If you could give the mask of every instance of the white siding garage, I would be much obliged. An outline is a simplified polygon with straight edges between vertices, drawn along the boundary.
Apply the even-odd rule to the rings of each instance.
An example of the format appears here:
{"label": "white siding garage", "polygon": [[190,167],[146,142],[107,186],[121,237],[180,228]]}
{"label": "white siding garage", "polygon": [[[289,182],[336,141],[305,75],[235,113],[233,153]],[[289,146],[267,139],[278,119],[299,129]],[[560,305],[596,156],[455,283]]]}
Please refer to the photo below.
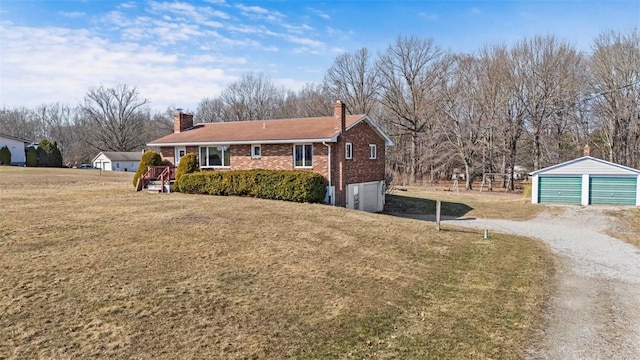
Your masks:
{"label": "white siding garage", "polygon": [[101,152],[91,161],[94,167],[107,171],[130,171],[135,172],[142,157],[142,151],[138,152]]}
{"label": "white siding garage", "polygon": [[640,206],[640,170],[635,169],[588,156],[577,159],[536,171],[530,174],[532,178],[532,203],[551,203],[588,205],[593,204],[625,205]]}
{"label": "white siding garage", "polygon": [[[8,135],[0,134],[0,148],[6,146],[9,150],[11,154],[11,165],[25,165],[26,161],[26,154],[25,147],[27,142],[21,139]],[[4,165],[9,165],[8,163]]]}
{"label": "white siding garage", "polygon": [[385,199],[385,181],[377,181],[375,182],[359,183],[347,185],[347,201],[346,206],[347,208],[361,210],[369,212],[379,212],[383,210]]}

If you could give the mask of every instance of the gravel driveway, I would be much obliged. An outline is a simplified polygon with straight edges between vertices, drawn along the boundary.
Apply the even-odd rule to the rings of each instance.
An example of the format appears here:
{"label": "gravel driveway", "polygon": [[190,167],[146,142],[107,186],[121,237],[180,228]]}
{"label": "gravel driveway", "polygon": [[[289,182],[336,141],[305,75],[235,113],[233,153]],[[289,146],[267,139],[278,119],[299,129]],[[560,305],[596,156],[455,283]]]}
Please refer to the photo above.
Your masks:
{"label": "gravel driveway", "polygon": [[605,215],[603,208],[570,206],[560,215],[543,214],[530,221],[517,221],[482,219],[467,219],[445,220],[441,223],[537,238],[545,242],[561,260],[561,265],[557,273],[556,290],[551,300],[550,308],[546,314],[546,325],[540,341],[527,351],[527,359],[640,359],[640,251],[635,247],[604,234],[607,229],[615,226],[617,221]]}

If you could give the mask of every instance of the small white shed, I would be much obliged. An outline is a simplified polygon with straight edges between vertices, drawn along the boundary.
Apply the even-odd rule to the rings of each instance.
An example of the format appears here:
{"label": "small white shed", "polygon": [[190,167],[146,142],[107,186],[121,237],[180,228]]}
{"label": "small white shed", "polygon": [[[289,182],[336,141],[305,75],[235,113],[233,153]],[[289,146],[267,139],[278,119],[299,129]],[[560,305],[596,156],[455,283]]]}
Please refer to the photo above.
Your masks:
{"label": "small white shed", "polygon": [[594,204],[625,205],[640,206],[640,170],[632,168],[589,156],[585,156],[576,159],[532,172],[532,203],[550,203],[587,205]]}
{"label": "small white shed", "polygon": [[138,152],[101,152],[91,161],[94,167],[107,171],[136,171],[142,156],[142,151]]}
{"label": "small white shed", "polygon": [[18,138],[4,134],[0,134],[0,148],[7,146],[7,147],[11,153],[11,165],[26,165],[26,153],[25,149],[28,142]]}

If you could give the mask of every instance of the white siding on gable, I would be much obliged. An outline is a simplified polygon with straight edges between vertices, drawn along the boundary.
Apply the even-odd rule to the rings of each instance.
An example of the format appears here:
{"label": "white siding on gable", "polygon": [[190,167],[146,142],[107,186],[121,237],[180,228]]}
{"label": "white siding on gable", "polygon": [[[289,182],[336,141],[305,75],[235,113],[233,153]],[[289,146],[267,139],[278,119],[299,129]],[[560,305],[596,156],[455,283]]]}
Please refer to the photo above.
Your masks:
{"label": "white siding on gable", "polygon": [[24,142],[17,140],[0,136],[0,148],[7,146],[7,147],[11,153],[11,160],[12,164],[17,164],[21,165],[26,163],[25,145]]}
{"label": "white siding on gable", "polygon": [[99,168],[106,171],[121,171],[136,172],[139,162],[140,161],[125,160],[111,159],[108,155],[109,153],[106,154],[101,152],[100,154],[93,159],[92,163],[94,167]]}
{"label": "white siding on gable", "polygon": [[112,167],[110,159],[103,154],[101,152],[93,161],[92,165],[97,168],[107,171],[111,171]]}
{"label": "white siding on gable", "polygon": [[610,175],[637,175],[640,171],[630,169],[610,163],[589,158],[582,158],[584,159],[579,159],[545,169],[540,170],[534,173],[541,175],[580,175],[587,174]]}

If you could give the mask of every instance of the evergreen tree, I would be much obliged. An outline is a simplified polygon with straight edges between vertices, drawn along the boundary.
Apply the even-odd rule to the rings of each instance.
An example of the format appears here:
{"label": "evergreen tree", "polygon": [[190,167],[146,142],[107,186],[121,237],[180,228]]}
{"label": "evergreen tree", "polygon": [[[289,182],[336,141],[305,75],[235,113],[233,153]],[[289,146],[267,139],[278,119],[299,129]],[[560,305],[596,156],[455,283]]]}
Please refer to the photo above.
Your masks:
{"label": "evergreen tree", "polygon": [[2,146],[4,147],[0,148],[0,165],[10,165],[11,163],[11,153],[7,146]]}

